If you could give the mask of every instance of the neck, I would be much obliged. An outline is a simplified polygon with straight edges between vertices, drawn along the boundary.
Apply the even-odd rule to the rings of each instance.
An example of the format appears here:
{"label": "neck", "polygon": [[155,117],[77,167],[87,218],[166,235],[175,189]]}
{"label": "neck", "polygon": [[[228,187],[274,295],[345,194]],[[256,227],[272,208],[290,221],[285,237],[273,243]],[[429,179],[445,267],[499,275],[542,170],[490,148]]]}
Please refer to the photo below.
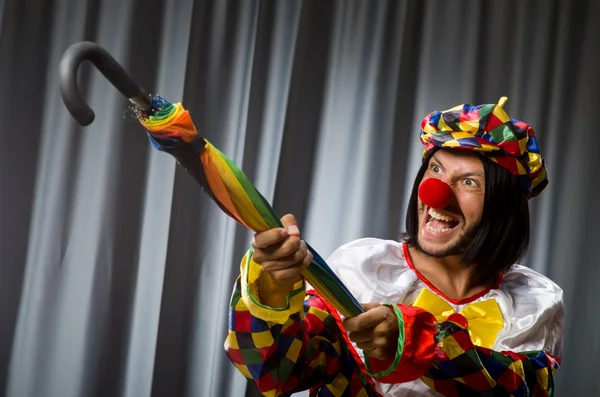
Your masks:
{"label": "neck", "polygon": [[467,266],[461,263],[461,256],[450,256],[441,258],[437,258],[430,256],[414,247],[409,247],[409,251],[413,265],[432,285],[449,298],[459,300],[467,298],[483,290],[490,286],[479,283],[475,281],[475,266],[471,265]]}

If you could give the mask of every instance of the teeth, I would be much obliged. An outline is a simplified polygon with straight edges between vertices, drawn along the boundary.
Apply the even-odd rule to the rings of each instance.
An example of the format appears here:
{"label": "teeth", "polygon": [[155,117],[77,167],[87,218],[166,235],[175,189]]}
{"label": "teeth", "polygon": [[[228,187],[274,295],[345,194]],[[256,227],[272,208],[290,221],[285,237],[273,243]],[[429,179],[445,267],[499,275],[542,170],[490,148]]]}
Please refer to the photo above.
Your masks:
{"label": "teeth", "polygon": [[451,230],[451,228],[436,228],[432,226],[432,220],[435,219],[440,220],[446,222],[456,221],[456,219],[450,216],[444,215],[438,212],[431,208],[430,208],[428,212],[432,219],[428,222],[427,222],[426,226],[428,230],[434,233],[438,233],[439,234],[447,232]]}
{"label": "teeth", "polygon": [[451,230],[450,228],[435,228],[431,225],[431,221],[429,221],[426,225],[427,229],[432,232],[435,233],[442,233],[447,232]]}
{"label": "teeth", "polygon": [[434,210],[435,209],[430,208],[428,212],[431,217],[439,220],[446,221],[444,222],[457,221],[453,217],[447,216],[439,213]]}

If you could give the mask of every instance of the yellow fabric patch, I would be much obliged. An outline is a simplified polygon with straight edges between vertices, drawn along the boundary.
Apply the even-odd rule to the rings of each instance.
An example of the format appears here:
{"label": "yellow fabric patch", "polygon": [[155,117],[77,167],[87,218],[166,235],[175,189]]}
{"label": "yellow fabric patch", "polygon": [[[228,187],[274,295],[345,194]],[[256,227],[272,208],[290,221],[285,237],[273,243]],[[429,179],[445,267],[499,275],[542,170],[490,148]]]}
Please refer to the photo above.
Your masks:
{"label": "yellow fabric patch", "polygon": [[286,357],[293,362],[296,362],[301,350],[302,346],[302,341],[298,339],[295,338],[292,342],[286,353]]}
{"label": "yellow fabric patch", "polygon": [[332,383],[326,385],[327,389],[335,396],[342,396],[344,391],[345,391],[349,383],[348,379],[341,373],[338,373],[338,374]]}
{"label": "yellow fabric patch", "polygon": [[228,330],[228,335],[225,341],[225,350],[228,350],[228,348],[239,350],[239,345],[237,339],[236,334],[234,331]]}
{"label": "yellow fabric patch", "polygon": [[235,367],[239,370],[242,375],[249,379],[253,379],[251,374],[248,369],[247,366],[234,363]]}
{"label": "yellow fabric patch", "polygon": [[252,338],[256,348],[263,348],[272,346],[274,344],[274,340],[270,331],[268,329],[267,331],[257,332],[253,332],[252,334]]}

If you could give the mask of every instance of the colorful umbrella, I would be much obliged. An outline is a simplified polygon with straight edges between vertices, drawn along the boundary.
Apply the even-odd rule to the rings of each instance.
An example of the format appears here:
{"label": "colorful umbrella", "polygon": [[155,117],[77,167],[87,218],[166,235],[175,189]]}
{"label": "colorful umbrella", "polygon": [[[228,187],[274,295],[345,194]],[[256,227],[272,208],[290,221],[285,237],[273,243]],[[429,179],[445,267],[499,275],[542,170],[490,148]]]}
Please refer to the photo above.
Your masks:
{"label": "colorful umbrella", "polygon": [[[59,79],[62,98],[67,108],[75,119],[83,126],[90,124],[94,119],[94,112],[86,104],[77,85],[77,73],[79,65],[86,60],[92,62],[120,92],[132,102],[134,111],[143,127],[147,130],[149,138],[154,148],[171,154],[202,187],[205,193],[209,195],[226,214],[255,232],[282,227],[279,217],[272,207],[235,163],[198,134],[188,111],[179,103],[173,104],[160,97],[150,97],[134,82],[123,68],[103,49],[93,42],[81,42],[73,45],[64,53],[59,66]],[[347,318],[363,313],[362,307],[316,251],[307,244],[314,258],[303,274],[306,280],[334,307]]]}

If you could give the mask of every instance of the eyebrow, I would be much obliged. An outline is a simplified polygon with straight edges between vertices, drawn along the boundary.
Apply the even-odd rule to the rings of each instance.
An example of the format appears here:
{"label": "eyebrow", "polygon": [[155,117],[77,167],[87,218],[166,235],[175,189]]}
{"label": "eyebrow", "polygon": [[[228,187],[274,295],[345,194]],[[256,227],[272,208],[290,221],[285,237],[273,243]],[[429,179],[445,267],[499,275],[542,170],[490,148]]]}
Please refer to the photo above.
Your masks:
{"label": "eyebrow", "polygon": [[[458,178],[471,177],[475,176],[476,177],[485,178],[485,174],[481,171],[479,172],[468,172],[461,174],[458,175]],[[437,164],[443,168],[445,168],[442,162],[437,158],[435,154],[434,154],[431,159],[432,160],[436,162]]]}

